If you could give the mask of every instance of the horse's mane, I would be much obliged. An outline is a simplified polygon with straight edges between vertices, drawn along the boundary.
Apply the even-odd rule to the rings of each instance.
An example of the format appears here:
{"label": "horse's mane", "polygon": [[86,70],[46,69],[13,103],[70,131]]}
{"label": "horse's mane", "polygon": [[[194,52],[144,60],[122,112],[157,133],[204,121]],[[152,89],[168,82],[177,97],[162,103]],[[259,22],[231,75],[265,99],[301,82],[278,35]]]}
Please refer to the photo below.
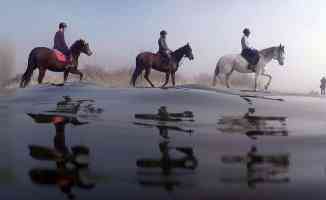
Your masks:
{"label": "horse's mane", "polygon": [[172,55],[177,55],[178,54],[186,48],[191,46],[188,45],[190,44],[187,44],[179,48],[172,52]]}
{"label": "horse's mane", "polygon": [[81,48],[81,44],[84,43],[84,40],[80,39],[76,41],[71,45],[70,50],[72,51],[76,49],[80,49]]}
{"label": "horse's mane", "polygon": [[268,47],[270,48],[263,49],[259,51],[259,53],[265,56],[270,55],[275,49],[276,48],[278,47]]}
{"label": "horse's mane", "polygon": [[187,47],[187,44],[175,50],[173,53],[176,52],[180,51]]}

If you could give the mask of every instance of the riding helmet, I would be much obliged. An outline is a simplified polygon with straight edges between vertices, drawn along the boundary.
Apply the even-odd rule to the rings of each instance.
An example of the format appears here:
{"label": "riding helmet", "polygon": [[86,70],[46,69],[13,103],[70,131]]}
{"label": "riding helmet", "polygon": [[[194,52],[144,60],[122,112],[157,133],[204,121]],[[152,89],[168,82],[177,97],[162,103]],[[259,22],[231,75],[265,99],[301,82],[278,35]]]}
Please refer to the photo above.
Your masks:
{"label": "riding helmet", "polygon": [[250,34],[250,30],[247,28],[246,27],[243,31],[244,34]]}
{"label": "riding helmet", "polygon": [[160,33],[160,35],[166,35],[168,33],[164,30],[163,29]]}
{"label": "riding helmet", "polygon": [[59,28],[66,28],[67,26],[67,24],[63,22],[62,22],[59,24]]}

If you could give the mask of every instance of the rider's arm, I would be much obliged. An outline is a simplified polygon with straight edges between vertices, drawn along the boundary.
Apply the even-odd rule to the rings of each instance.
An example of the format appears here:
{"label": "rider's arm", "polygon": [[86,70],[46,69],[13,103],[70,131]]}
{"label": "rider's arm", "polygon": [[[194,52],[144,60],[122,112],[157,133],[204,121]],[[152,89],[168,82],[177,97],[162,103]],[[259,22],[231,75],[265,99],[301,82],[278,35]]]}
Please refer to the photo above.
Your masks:
{"label": "rider's arm", "polygon": [[241,41],[242,49],[250,49],[250,47],[248,39],[244,36],[245,37],[242,37]]}
{"label": "rider's arm", "polygon": [[61,37],[60,40],[61,38],[61,43],[62,47],[66,48],[64,49],[69,49],[67,45],[65,40],[64,33],[61,33]]}

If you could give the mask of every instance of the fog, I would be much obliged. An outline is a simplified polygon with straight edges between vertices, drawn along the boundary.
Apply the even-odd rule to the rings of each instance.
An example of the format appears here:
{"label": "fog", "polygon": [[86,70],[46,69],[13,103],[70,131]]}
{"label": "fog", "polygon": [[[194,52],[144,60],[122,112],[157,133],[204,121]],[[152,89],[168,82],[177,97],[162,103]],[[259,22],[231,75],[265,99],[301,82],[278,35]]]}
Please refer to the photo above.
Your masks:
{"label": "fog", "polygon": [[8,36],[15,45],[16,49],[16,63],[15,73],[22,73],[25,69],[28,55],[31,49],[37,46],[43,46],[52,47],[54,34],[60,21],[68,22],[68,28],[66,34],[66,39],[69,45],[81,37],[87,40],[95,54],[90,57],[82,56],[82,64],[97,65],[107,69],[134,67],[136,55],[142,51],[157,51],[157,40],[161,29],[168,30],[168,43],[171,49],[175,49],[189,42],[193,49],[195,60],[191,62],[186,60],[178,73],[191,77],[203,73],[212,75],[218,58],[225,54],[240,53],[240,40],[243,28],[248,27],[252,30],[251,43],[255,48],[260,49],[278,45],[282,43],[285,47],[286,53],[285,66],[280,66],[275,62],[269,63],[267,71],[274,77],[270,89],[287,91],[306,92],[319,89],[319,79],[326,74],[324,56],[326,52],[326,28],[324,24],[326,17],[326,2],[319,0],[308,1],[304,0],[286,0],[266,1],[254,0],[250,1],[234,0],[227,1],[223,0],[217,1],[206,0],[200,1],[187,0],[156,2],[143,0],[137,1],[130,1],[126,0],[117,2],[107,1],[80,1],[76,0],[67,2],[62,6],[61,1],[23,1],[13,0],[4,4],[0,10],[4,14],[0,21],[3,25],[10,24],[7,28],[0,30],[0,35]]}
{"label": "fog", "polygon": [[13,74],[15,67],[15,50],[16,50],[13,43],[11,41],[4,39],[0,39],[0,90],[3,84],[5,80],[6,82]]}

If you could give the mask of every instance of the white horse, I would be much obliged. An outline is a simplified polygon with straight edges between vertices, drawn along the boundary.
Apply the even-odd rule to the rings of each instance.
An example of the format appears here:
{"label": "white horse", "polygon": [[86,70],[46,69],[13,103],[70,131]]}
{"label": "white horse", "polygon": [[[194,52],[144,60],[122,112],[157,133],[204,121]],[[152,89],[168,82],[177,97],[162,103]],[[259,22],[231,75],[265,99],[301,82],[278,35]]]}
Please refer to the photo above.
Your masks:
{"label": "white horse", "polygon": [[225,81],[227,88],[230,88],[229,79],[234,70],[240,73],[255,73],[255,92],[257,89],[257,82],[260,75],[268,77],[269,79],[268,83],[265,86],[265,90],[267,90],[270,84],[272,79],[271,75],[265,73],[265,69],[266,65],[273,59],[278,61],[279,65],[284,66],[285,53],[284,46],[280,45],[276,47],[272,47],[259,51],[260,59],[256,66],[256,72],[254,72],[248,68],[248,62],[239,54],[226,55],[220,58],[216,66],[214,75],[213,80],[213,86],[216,86],[217,76],[222,81],[220,74],[225,74]]}

